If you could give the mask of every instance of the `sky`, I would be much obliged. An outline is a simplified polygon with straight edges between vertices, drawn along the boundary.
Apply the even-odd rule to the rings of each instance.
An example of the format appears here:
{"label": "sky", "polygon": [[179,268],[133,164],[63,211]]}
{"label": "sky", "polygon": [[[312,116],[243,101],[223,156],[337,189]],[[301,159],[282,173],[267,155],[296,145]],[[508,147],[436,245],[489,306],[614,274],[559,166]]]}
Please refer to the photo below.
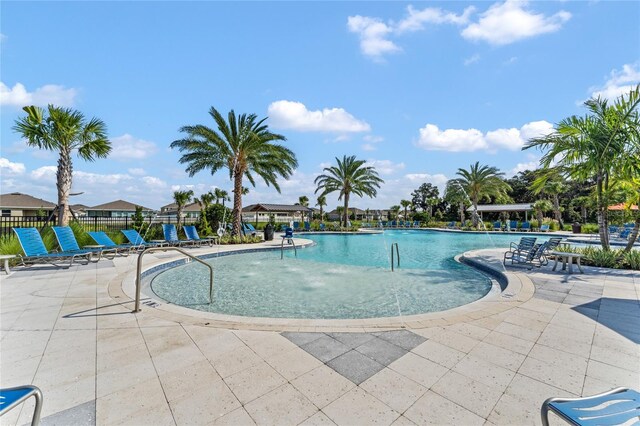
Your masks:
{"label": "sky", "polygon": [[[209,112],[211,106],[222,112],[251,113],[266,119],[270,129],[286,137],[285,145],[295,152],[299,165],[289,180],[280,179],[281,194],[258,179],[242,203],[295,203],[303,194],[316,204],[314,179],[338,157],[351,154],[373,166],[385,181],[375,199],[352,197],[352,207],[383,209],[400,203],[425,181],[443,188],[446,181],[476,161],[499,168],[507,177],[537,167],[541,152],[521,149],[528,138],[548,134],[563,117],[586,114],[583,102],[594,95],[614,99],[640,82],[640,1],[528,1],[481,2],[338,2],[206,2],[50,2],[4,1],[0,4],[0,193],[20,192],[57,202],[55,179],[57,154],[29,147],[12,128],[24,105],[55,105],[73,108],[105,122],[113,149],[108,158],[88,163],[74,156],[73,192],[84,192],[70,201],[91,206],[122,199],[154,209],[170,203],[175,190],[192,189],[198,196],[216,187],[232,191],[228,172],[188,174],[171,142],[182,137],[181,126],[200,124],[215,127]],[[336,195],[327,196],[329,210],[338,204]]]}

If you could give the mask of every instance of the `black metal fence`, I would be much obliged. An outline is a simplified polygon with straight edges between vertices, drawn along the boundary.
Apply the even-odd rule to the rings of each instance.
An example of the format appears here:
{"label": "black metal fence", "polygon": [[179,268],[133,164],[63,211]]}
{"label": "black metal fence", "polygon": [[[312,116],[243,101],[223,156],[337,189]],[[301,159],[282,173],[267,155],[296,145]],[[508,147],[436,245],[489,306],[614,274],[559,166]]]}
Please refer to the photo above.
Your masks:
{"label": "black metal fence", "polygon": [[[116,232],[121,230],[134,228],[134,222],[133,218],[127,217],[96,217],[82,216],[74,219],[84,227],[85,231],[97,231]],[[56,225],[55,219],[47,222],[48,217],[26,216],[11,216],[7,217],[0,217],[0,237],[12,233],[12,228],[25,228],[34,227],[40,230],[47,226],[52,226]],[[177,223],[177,218],[173,216],[158,216],[160,217],[145,218],[145,223],[161,224],[164,223]],[[194,224],[199,220],[196,218],[182,218],[182,224]]]}

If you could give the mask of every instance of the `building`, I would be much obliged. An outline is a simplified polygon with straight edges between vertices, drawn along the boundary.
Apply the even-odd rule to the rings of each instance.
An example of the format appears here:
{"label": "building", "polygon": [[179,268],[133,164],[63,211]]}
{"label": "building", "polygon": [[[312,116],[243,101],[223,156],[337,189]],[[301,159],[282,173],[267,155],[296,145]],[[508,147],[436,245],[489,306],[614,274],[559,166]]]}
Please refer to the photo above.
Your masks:
{"label": "building", "polygon": [[[355,220],[362,220],[366,221],[377,220],[387,220],[388,214],[388,210],[381,210],[373,209],[363,210],[359,208],[355,207],[349,207],[350,217],[353,215]],[[338,208],[326,213],[326,218],[331,221],[336,221],[341,219],[340,215],[338,212]]]}
{"label": "building", "polygon": [[[480,214],[481,220],[484,220],[483,213],[521,212],[525,212],[525,221],[528,221],[528,212],[533,210],[532,203],[522,203],[520,204],[503,204],[481,205],[477,205],[477,212]],[[473,206],[470,206],[466,211],[471,213],[475,210]]]}
{"label": "building", "polygon": [[[183,217],[196,219],[200,217],[201,209],[200,205],[197,203],[191,203],[183,207],[182,213]],[[160,211],[160,215],[165,216],[170,216],[177,217],[177,203],[172,203],[161,207]]]}
{"label": "building", "polygon": [[14,192],[16,193],[0,194],[0,202],[1,216],[3,217],[44,216],[49,216],[57,206],[56,204],[30,195]]}
{"label": "building", "polygon": [[[137,205],[123,200],[118,200],[92,207],[87,208],[86,212],[88,217],[110,217],[115,218],[134,217],[135,211]],[[154,210],[143,206],[142,211],[144,216],[151,216],[155,214]]]}
{"label": "building", "polygon": [[275,222],[280,223],[287,223],[293,221],[305,221],[311,213],[313,209],[300,205],[265,204],[260,203],[247,206],[242,209],[242,216],[244,221],[251,222],[268,222],[272,216]]}

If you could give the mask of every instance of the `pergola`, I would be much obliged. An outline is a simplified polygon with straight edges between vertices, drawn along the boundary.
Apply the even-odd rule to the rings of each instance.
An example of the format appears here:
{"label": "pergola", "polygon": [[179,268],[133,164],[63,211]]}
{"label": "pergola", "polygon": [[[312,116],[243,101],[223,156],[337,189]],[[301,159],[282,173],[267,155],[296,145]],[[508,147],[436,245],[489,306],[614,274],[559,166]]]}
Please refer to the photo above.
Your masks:
{"label": "pergola", "polygon": [[[519,204],[503,204],[481,205],[477,205],[477,211],[480,215],[482,221],[483,219],[483,212],[520,212],[525,211],[525,221],[528,221],[528,212],[533,210],[532,203],[521,203]],[[467,209],[467,212],[472,212],[476,209],[472,206]]]}

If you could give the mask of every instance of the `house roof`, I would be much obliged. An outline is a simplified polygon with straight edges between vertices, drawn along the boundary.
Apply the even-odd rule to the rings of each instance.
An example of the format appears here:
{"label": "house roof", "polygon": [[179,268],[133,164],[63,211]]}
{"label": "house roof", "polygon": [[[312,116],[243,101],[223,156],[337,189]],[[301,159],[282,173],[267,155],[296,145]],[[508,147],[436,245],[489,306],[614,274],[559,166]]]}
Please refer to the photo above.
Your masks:
{"label": "house roof", "polygon": [[[492,212],[515,211],[529,211],[533,210],[531,203],[522,203],[520,204],[505,204],[483,205],[477,205],[477,212]],[[470,212],[474,211],[473,205],[466,210]]]}
{"label": "house roof", "polygon": [[307,207],[300,205],[293,205],[271,204],[259,203],[247,206],[242,209],[242,213],[255,212],[307,212],[312,210]]}
{"label": "house roof", "polygon": [[[87,210],[94,211],[134,211],[137,204],[131,203],[127,201],[121,200],[118,200],[87,208]],[[154,211],[153,209],[142,206],[143,211]]]}
{"label": "house roof", "polygon": [[[359,215],[363,215],[366,214],[366,211],[358,208],[356,207],[349,207],[349,212],[355,214]],[[335,209],[326,214],[338,214],[338,210]],[[369,213],[372,214],[376,214],[377,210],[371,210],[370,208]]]}
{"label": "house roof", "polygon": [[0,207],[5,208],[34,209],[38,209],[42,208],[47,209],[52,209],[56,207],[56,204],[42,199],[31,196],[31,195],[16,192],[14,193],[0,194]]}

